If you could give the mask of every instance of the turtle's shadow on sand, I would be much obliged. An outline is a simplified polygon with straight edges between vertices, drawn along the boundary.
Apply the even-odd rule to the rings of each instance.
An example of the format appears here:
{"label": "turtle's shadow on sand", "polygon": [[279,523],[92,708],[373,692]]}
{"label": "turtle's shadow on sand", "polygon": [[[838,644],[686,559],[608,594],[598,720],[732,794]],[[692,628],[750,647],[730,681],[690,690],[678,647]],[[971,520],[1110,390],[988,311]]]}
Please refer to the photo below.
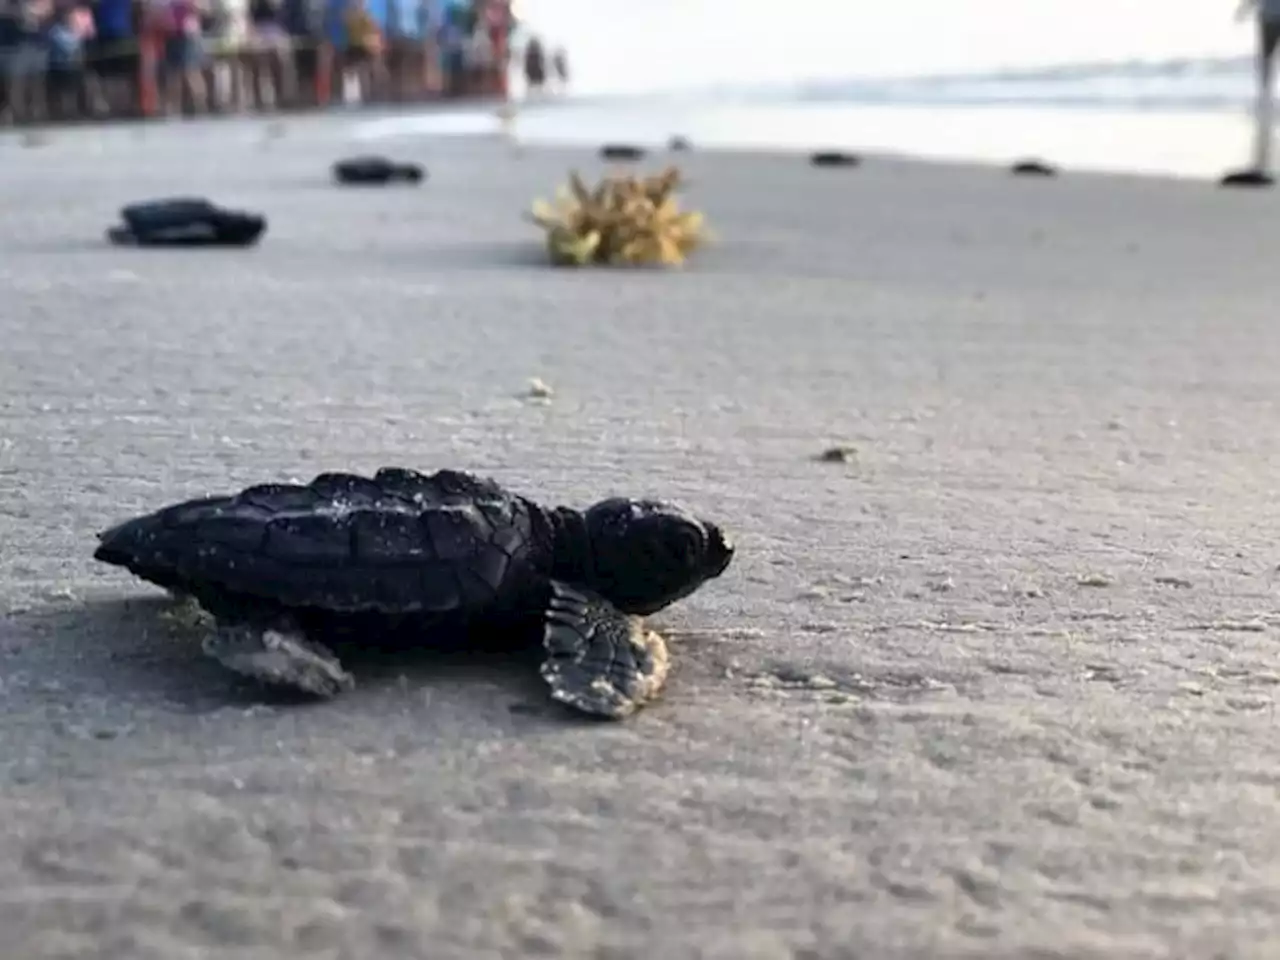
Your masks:
{"label": "turtle's shadow on sand", "polygon": [[[552,264],[544,244],[537,237],[527,240],[493,240],[444,244],[431,247],[428,259],[432,269],[491,271],[497,269],[529,271],[557,277],[581,275],[609,277],[611,282],[623,277],[667,277],[675,273],[694,273],[714,270],[721,272],[732,265],[732,253],[741,245],[737,244],[720,249],[710,247],[695,254],[684,267],[678,268],[656,264],[621,265],[595,264],[580,266],[564,266]],[[424,258],[423,250],[405,251],[407,261],[419,262]]]}
{"label": "turtle's shadow on sand", "polygon": [[56,683],[59,688],[77,695],[101,695],[141,701],[160,701],[196,712],[264,704],[302,708],[381,696],[398,684],[431,691],[446,685],[461,691],[474,685],[476,698],[493,701],[495,689],[506,695],[497,701],[514,713],[570,720],[578,716],[551,700],[539,673],[540,645],[503,646],[500,638],[478,638],[463,644],[406,649],[366,648],[343,644],[335,648],[344,665],[355,677],[356,687],[331,702],[273,690],[230,671],[204,654],[200,643],[208,627],[194,620],[195,607],[161,595],[91,600],[12,615],[3,622],[19,642],[9,653],[8,670],[19,669]]}

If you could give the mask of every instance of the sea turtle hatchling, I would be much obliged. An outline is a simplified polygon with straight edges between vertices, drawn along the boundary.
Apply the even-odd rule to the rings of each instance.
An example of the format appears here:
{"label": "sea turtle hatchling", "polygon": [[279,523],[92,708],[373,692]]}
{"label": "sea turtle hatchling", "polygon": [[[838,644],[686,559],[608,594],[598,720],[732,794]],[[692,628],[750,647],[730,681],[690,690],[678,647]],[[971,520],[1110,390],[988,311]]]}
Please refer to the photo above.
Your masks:
{"label": "sea turtle hatchling", "polygon": [[321,473],[307,484],[269,483],[249,487],[238,494],[188,500],[127,521],[101,533],[94,557],[199,603],[216,621],[202,648],[226,667],[267,684],[329,698],[354,685],[352,677],[325,641],[349,640],[422,646],[447,635],[473,636],[472,627],[530,646],[540,637],[545,654],[540,671],[555,699],[588,714],[620,719],[656,695],[665,681],[668,663],[665,644],[641,619],[687,596],[728,568],[735,549],[721,528],[668,501],[610,497],[584,510],[542,507],[488,479],[448,469],[430,475],[388,466],[367,477],[343,472]]}

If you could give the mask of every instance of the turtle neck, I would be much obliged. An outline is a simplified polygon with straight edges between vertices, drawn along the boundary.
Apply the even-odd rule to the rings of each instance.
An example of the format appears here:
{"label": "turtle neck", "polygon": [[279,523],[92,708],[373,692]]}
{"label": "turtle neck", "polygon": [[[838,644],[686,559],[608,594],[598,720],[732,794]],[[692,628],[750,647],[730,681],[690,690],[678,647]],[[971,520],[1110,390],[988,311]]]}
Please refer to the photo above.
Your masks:
{"label": "turtle neck", "polygon": [[593,582],[594,566],[590,538],[584,514],[580,511],[567,507],[557,507],[543,512],[551,530],[551,574],[556,578],[576,583],[589,584]]}

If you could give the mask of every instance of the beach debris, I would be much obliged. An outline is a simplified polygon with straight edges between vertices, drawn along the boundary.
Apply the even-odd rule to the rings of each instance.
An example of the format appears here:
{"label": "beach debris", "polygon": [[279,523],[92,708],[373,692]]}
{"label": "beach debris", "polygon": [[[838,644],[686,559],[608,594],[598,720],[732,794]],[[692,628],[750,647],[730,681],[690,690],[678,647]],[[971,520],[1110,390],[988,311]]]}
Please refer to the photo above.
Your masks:
{"label": "beach debris", "polygon": [[689,139],[681,135],[673,135],[668,142],[668,149],[673,152],[686,152],[692,150],[692,144]]}
{"label": "beach debris", "polygon": [[861,164],[861,156],[845,151],[833,150],[816,151],[810,155],[810,164],[816,167],[852,167]]}
{"label": "beach debris", "polygon": [[549,401],[554,395],[554,389],[540,378],[534,377],[529,380],[527,388],[523,396],[527,399],[543,401]]}
{"label": "beach debris", "polygon": [[127,205],[121,209],[120,216],[124,224],[107,229],[107,238],[116,245],[156,246],[250,246],[257,243],[267,228],[266,218],[259,214],[223,208],[203,197],[172,197]]}
{"label": "beach debris", "polygon": [[1260,633],[1268,631],[1269,625],[1265,620],[1256,617],[1248,619],[1220,619],[1206,622],[1190,624],[1185,629],[1204,631],[1239,632]]}
{"label": "beach debris", "polygon": [[1076,581],[1077,585],[1085,587],[1102,588],[1111,586],[1115,583],[1112,578],[1104,574],[1098,573],[1090,573],[1079,576]]}
{"label": "beach debris", "polygon": [[1010,166],[1010,172],[1017,176],[1023,176],[1049,178],[1058,176],[1058,169],[1041,159],[1029,158],[1016,161]]}
{"label": "beach debris", "polygon": [[850,445],[837,445],[828,448],[813,457],[816,462],[846,464],[856,462],[857,456],[857,449]]}
{"label": "beach debris", "polygon": [[426,171],[421,165],[414,163],[397,162],[380,155],[361,155],[347,158],[336,162],[331,170],[336,183],[347,185],[385,185],[397,182],[412,183],[420,183],[426,178]]}
{"label": "beach debris", "polygon": [[600,150],[600,156],[605,159],[615,161],[637,161],[643,158],[646,152],[642,147],[629,144],[604,144]]}
{"label": "beach debris", "polygon": [[1227,172],[1219,181],[1220,186],[1229,187],[1249,187],[1253,188],[1270,187],[1275,183],[1272,175],[1263,170],[1254,169]]}
{"label": "beach debris", "polygon": [[[257,484],[234,494],[190,500],[125,520],[100,534],[94,557],[172,591],[192,594],[216,622],[203,636],[203,652],[226,668],[267,686],[324,699],[337,696],[356,684],[342,659],[379,635],[385,653],[459,635],[458,627],[474,625],[476,642],[498,624],[507,639],[489,650],[497,657],[515,652],[508,641],[541,652],[540,672],[552,699],[588,715],[620,721],[660,694],[670,667],[666,642],[643,620],[726,573],[735,548],[721,527],[669,502],[614,496],[583,510],[542,507],[484,477],[447,468],[428,475],[406,468],[386,467],[369,476],[339,471],[320,473],[308,483]],[[554,579],[546,557],[591,557],[590,564],[561,564]],[[341,627],[357,611],[369,632],[345,633]]]}
{"label": "beach debris", "polygon": [[554,266],[580,266],[588,264],[681,266],[689,254],[709,238],[701,211],[681,211],[675,194],[681,185],[681,173],[671,165],[658,174],[646,177],[608,175],[590,189],[575,170],[570,175],[568,185],[559,190],[555,204],[537,199],[527,217],[545,230],[547,248]]}

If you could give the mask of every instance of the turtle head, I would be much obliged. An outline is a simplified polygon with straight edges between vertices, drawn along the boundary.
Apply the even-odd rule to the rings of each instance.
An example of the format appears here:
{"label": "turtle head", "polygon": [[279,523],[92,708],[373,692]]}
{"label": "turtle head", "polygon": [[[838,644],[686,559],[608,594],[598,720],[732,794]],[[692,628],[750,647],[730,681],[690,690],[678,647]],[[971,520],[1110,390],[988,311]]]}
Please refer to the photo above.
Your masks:
{"label": "turtle head", "polygon": [[613,498],[592,505],[584,516],[592,563],[591,586],[626,614],[648,615],[691,594],[706,581],[722,575],[734,556],[734,546],[719,526],[701,519],[676,504],[657,500]]}

